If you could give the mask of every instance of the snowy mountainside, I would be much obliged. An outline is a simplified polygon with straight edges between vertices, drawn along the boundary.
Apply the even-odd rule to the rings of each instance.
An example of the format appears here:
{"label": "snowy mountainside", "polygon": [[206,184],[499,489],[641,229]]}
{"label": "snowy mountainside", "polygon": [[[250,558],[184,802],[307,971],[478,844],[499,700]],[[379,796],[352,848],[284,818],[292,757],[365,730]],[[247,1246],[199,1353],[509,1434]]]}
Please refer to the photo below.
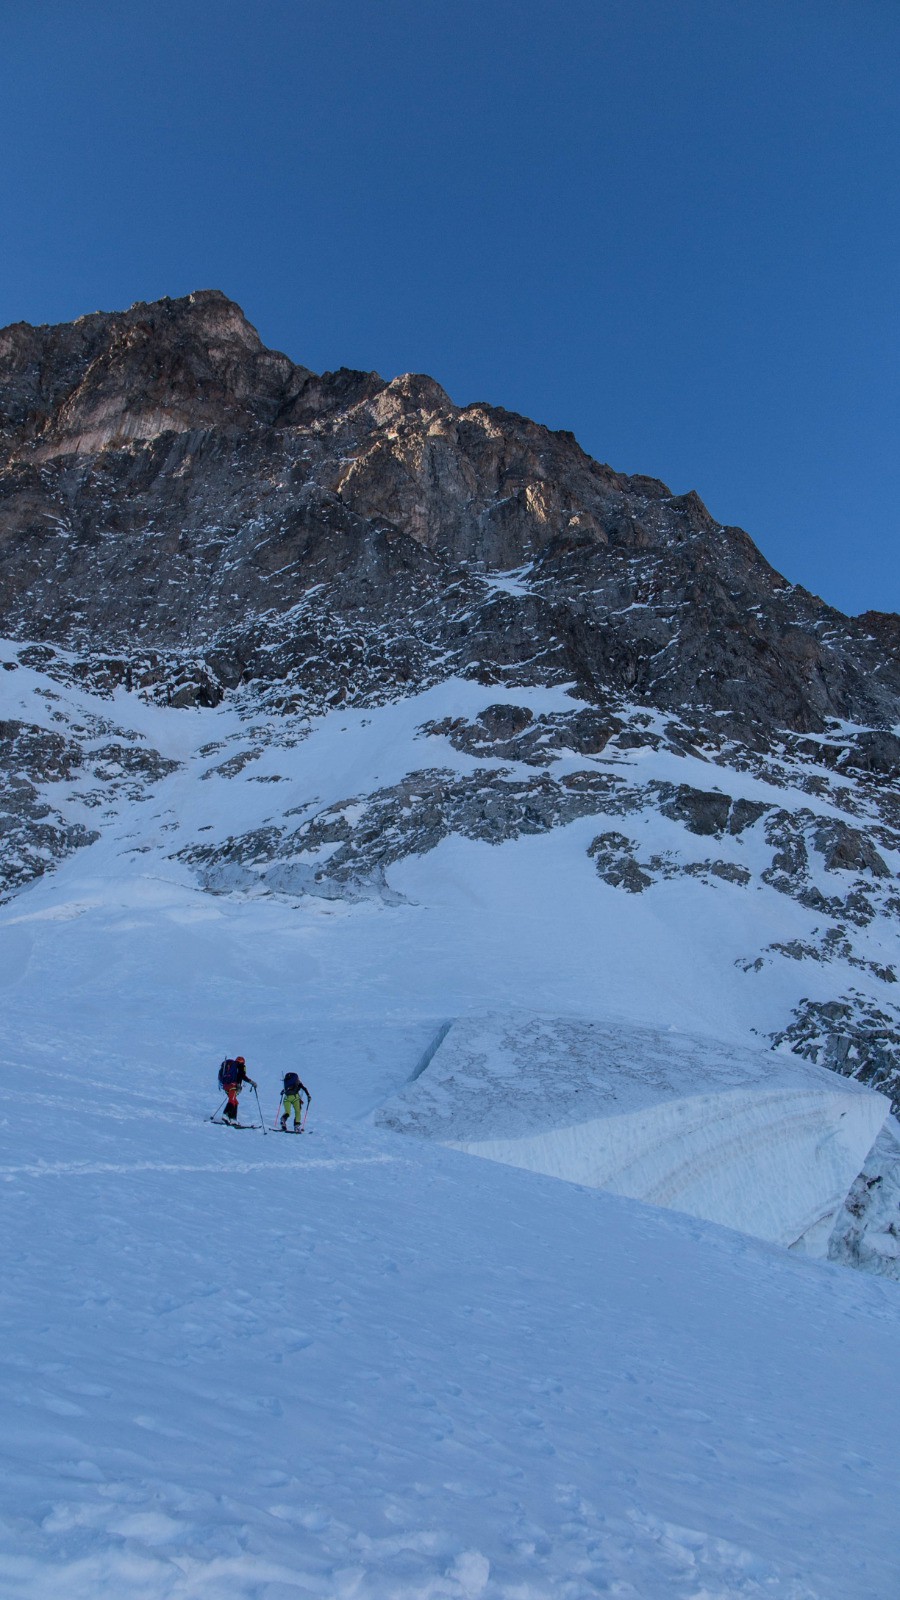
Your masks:
{"label": "snowy mountainside", "polygon": [[[736,1062],[742,1047],[786,1046],[792,1023],[846,993],[857,1014],[892,1017],[888,970],[895,953],[896,853],[859,827],[870,791],[841,777],[853,801],[853,826],[824,783],[810,794],[808,764],[795,773],[800,792],[788,788],[789,766],[730,769],[677,742],[670,719],[657,731],[645,712],[622,716],[623,734],[598,737],[595,712],[561,687],[522,690],[516,704],[494,702],[483,685],[458,679],[383,705],[335,710],[319,718],[271,714],[250,688],[215,707],[165,708],[121,687],[103,697],[77,684],[58,655],[51,675],[31,664],[31,648],[6,643],[2,717],[32,761],[13,775],[11,818],[26,786],[29,810],[66,842],[55,874],[21,895],[21,878],[54,863],[48,846],[23,854],[18,824],[4,835],[10,898],[2,928],[10,971],[34,961],[35,930],[46,920],[80,948],[97,908],[119,903],[125,927],[145,926],[148,971],[198,970],[191,987],[211,1056],[221,1053],[215,1019],[245,1026],[231,999],[231,978],[253,955],[257,920],[270,918],[300,956],[281,973],[266,969],[259,979],[271,1015],[260,1044],[266,1055],[290,1053],[292,1019],[329,1018],[329,1050],[354,1049],[398,1018],[405,1076],[385,1087],[376,1073],[365,1099],[372,1109],[404,1081],[439,1023],[479,1012],[519,1007],[561,1017],[610,1019],[626,1040],[635,1026],[709,1037]],[[892,1248],[900,1221],[883,1197],[893,1194],[895,1147],[881,1143],[880,1207],[865,1206],[865,1220],[842,1213],[829,1250],[891,1276],[900,1270]],[[114,950],[108,967],[77,979],[76,992],[95,993],[114,1011],[121,1009]],[[161,1051],[168,1052],[175,1022],[162,1007],[148,1023]],[[872,1087],[894,1088],[889,1056],[861,1073]],[[841,940],[823,938],[821,906],[847,918]],[[810,840],[807,854],[783,866],[784,837]],[[787,1204],[772,1238],[803,1232]],[[698,1069],[687,1055],[680,1092],[698,1094]],[[843,1187],[847,1194],[868,1150],[861,1148]],[[701,1215],[734,1222],[738,1215],[701,1207]],[[847,1254],[845,1241],[863,1235],[867,1243]],[[36,760],[51,743],[49,768]],[[173,946],[171,919],[183,930]]]}
{"label": "snowy mountainside", "polygon": [[[363,1116],[374,1084],[395,1088],[427,1031],[407,1017],[329,1037],[328,1009],[315,1010],[298,921],[271,900],[196,922],[197,892],[135,879],[130,898],[115,879],[85,875],[86,851],[16,905],[31,950],[6,986],[0,1162],[6,1238],[0,1298],[0,1589],[15,1600],[492,1600],[583,1600],[606,1591],[627,1600],[864,1600],[890,1600],[896,1591],[895,1492],[897,1299],[895,1285],[802,1260],[707,1224],[374,1129]],[[305,1137],[233,1133],[200,1120],[215,1100],[212,1049],[228,1022],[271,1102],[282,1061],[297,1058],[317,1097]],[[292,1013],[286,966],[304,989]],[[289,1012],[285,1023],[266,1001],[278,993]]]}
{"label": "snowy mountainside", "polygon": [[895,1000],[900,856],[893,785],[862,767],[869,748],[859,730],[843,729],[816,743],[817,759],[786,741],[776,753],[691,741],[673,717],[622,704],[613,724],[566,686],[520,687],[513,701],[470,679],[453,679],[380,705],[348,706],[320,715],[273,713],[252,684],[215,707],[167,708],[120,686],[101,695],[77,681],[78,656],[8,641],[0,649],[0,732],[11,755],[1,798],[0,875],[9,894],[77,849],[123,873],[158,871],[215,895],[274,896],[312,916],[316,901],[347,908],[362,900],[392,911],[381,936],[400,945],[424,921],[453,972],[476,950],[485,954],[458,989],[430,969],[423,977],[439,1014],[492,1008],[500,998],[563,1013],[618,1016],[754,1044],[782,1044],[900,1099],[900,1004]]}
{"label": "snowy mountainside", "polygon": [[[697,1220],[374,1128],[370,1113],[400,1091],[427,1052],[448,1002],[463,1012],[489,989],[571,994],[584,983],[585,907],[546,899],[549,952],[527,961],[518,927],[534,889],[520,851],[557,853],[537,874],[545,891],[576,884],[583,854],[559,861],[566,829],[497,847],[458,839],[408,863],[400,901],[208,893],[160,835],[188,760],[183,728],[208,745],[209,713],[150,712],[145,727],[160,752],[184,765],[106,823],[109,831],[0,907],[4,1017],[0,1162],[6,1243],[0,1297],[0,1589],[13,1600],[397,1600],[583,1600],[604,1590],[628,1600],[849,1600],[892,1600],[897,1582],[895,1512],[897,1285],[804,1259]],[[246,1055],[271,1123],[283,1067],[296,1064],[314,1096],[305,1136],[232,1131],[210,1125],[223,1040]],[[587,861],[589,891],[614,896]],[[242,1115],[255,1121],[256,1099],[245,1090]],[[516,879],[525,899],[503,902]],[[247,787],[245,821],[260,788]]]}

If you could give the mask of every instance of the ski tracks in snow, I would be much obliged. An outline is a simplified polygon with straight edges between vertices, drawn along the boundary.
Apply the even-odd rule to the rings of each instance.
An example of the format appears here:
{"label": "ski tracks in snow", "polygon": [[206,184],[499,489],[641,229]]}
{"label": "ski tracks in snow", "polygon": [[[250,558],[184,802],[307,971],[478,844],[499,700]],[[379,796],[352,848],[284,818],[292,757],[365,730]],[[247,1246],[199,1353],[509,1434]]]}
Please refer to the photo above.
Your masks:
{"label": "ski tracks in snow", "polygon": [[[96,1162],[90,1163],[69,1162],[39,1163],[17,1166],[0,1166],[0,1180],[11,1181],[20,1177],[36,1178],[69,1176],[76,1177],[110,1174],[129,1175],[148,1172],[173,1173],[244,1173],[276,1166],[272,1160],[231,1161],[224,1160],[213,1163],[163,1162],[134,1160],[127,1163]],[[383,1164],[396,1161],[400,1157],[384,1154],[337,1158],[303,1158],[303,1170],[321,1168],[326,1169]]]}

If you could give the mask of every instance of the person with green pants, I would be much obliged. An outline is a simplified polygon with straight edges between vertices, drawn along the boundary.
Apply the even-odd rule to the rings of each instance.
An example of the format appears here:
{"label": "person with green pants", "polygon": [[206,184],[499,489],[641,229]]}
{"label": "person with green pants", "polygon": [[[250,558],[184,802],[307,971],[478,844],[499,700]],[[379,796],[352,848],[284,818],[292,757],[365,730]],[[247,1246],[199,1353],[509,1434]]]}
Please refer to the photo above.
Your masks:
{"label": "person with green pants", "polygon": [[311,1098],[308,1089],[303,1085],[296,1072],[288,1072],[284,1077],[282,1099],[282,1114],[280,1120],[280,1127],[282,1131],[287,1131],[288,1114],[293,1111],[293,1129],[295,1133],[301,1131],[301,1116],[302,1108],[301,1095],[306,1095],[307,1109]]}

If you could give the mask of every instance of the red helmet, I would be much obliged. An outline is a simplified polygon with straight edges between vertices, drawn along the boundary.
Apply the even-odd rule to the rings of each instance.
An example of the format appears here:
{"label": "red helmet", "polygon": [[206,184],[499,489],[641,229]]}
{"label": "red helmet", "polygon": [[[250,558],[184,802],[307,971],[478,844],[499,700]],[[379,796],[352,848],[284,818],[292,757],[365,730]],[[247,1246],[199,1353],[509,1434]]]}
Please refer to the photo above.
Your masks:
{"label": "red helmet", "polygon": [[241,1055],[239,1055],[235,1058],[238,1065],[239,1064],[244,1065],[245,1063],[245,1058]]}

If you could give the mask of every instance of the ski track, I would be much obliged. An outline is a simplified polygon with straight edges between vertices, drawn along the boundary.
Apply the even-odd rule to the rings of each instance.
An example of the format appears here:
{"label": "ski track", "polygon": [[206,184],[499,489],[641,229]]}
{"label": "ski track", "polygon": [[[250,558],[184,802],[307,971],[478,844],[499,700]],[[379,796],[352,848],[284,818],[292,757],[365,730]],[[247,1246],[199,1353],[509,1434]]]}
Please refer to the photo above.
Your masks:
{"label": "ski track", "polygon": [[[150,1172],[190,1173],[243,1172],[274,1166],[272,1161],[254,1161],[207,1163],[203,1164],[136,1161],[129,1164],[103,1163],[69,1163],[39,1164],[14,1167],[0,1167],[0,1178],[11,1180],[17,1177],[29,1177],[33,1178]],[[304,1158],[303,1165],[304,1169],[362,1166],[395,1161],[397,1157],[384,1154],[337,1159],[319,1158]]]}

